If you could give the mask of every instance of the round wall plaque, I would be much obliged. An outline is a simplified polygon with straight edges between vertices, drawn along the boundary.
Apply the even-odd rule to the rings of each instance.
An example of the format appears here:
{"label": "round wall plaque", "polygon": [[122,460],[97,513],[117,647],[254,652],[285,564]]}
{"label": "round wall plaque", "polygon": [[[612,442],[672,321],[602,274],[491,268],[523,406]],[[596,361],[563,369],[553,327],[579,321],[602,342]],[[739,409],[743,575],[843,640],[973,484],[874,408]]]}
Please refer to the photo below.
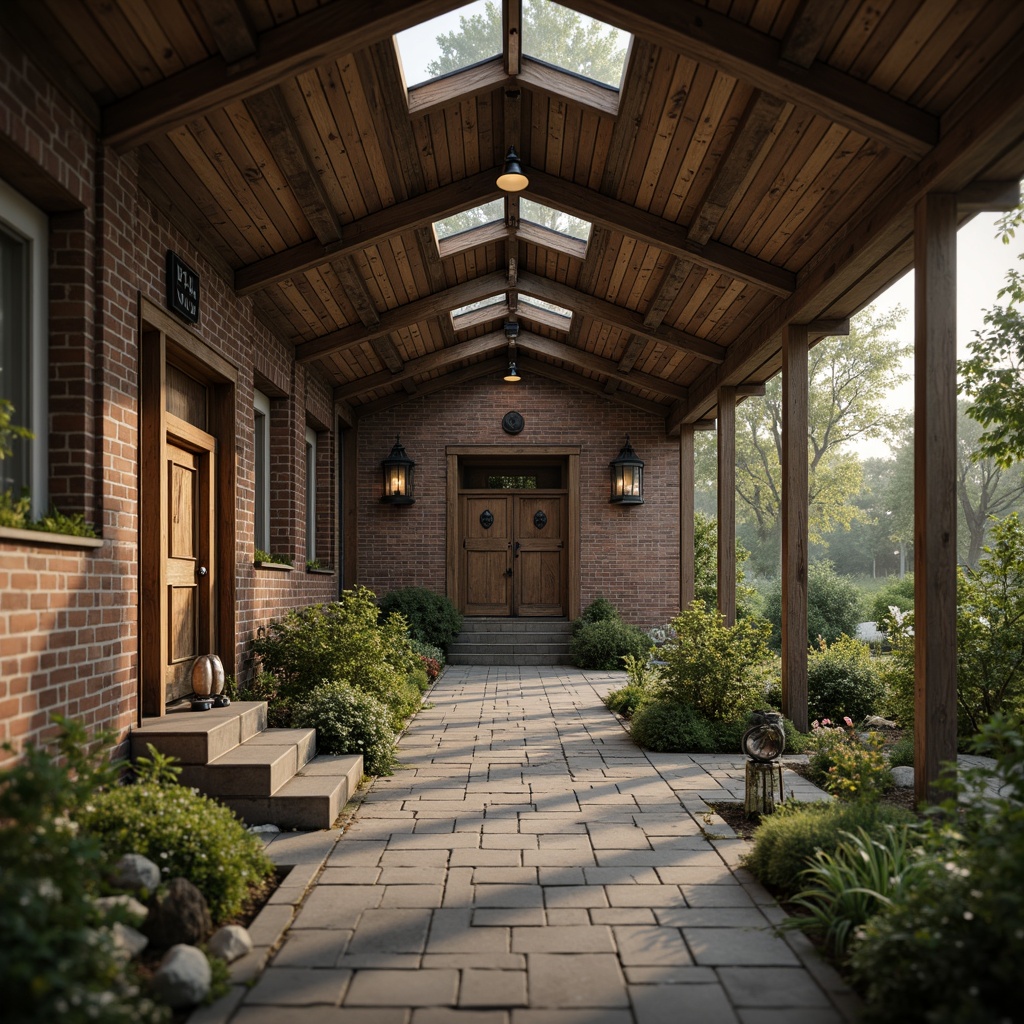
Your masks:
{"label": "round wall plaque", "polygon": [[493,514],[489,509],[485,509],[480,515],[479,520],[484,529],[490,529],[494,522],[494,518]]}
{"label": "round wall plaque", "polygon": [[514,435],[522,431],[524,426],[524,420],[522,415],[516,411],[509,411],[504,416],[502,422],[502,428],[506,433]]}

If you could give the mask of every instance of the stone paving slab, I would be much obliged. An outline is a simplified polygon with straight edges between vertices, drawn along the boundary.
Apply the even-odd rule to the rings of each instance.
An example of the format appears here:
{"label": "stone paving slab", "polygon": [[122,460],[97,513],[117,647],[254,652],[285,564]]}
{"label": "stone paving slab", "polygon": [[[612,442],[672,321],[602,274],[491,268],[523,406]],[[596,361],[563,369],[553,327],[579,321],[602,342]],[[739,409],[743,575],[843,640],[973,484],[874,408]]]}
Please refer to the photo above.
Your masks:
{"label": "stone paving slab", "polygon": [[[193,1015],[192,1024],[511,1024],[847,1024],[857,1018],[858,1000],[799,932],[777,937],[772,928],[785,914],[739,863],[745,844],[707,805],[706,800],[743,799],[743,758],[644,753],[636,748],[600,698],[625,679],[622,673],[556,668],[449,667],[429,696],[433,705],[415,718],[399,744],[403,770],[370,785],[342,832],[286,833],[266,839],[272,860],[292,867],[281,896],[263,912],[277,914],[251,967],[238,975],[228,996]],[[824,796],[788,771],[787,790],[810,800]]]}

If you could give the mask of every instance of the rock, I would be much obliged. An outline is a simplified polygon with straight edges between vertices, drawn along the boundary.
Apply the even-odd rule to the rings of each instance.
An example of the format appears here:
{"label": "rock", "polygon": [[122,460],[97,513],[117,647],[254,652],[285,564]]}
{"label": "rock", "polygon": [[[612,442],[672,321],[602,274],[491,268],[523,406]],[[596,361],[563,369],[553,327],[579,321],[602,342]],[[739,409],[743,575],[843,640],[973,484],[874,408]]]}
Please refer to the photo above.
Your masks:
{"label": "rock", "polygon": [[221,928],[211,937],[207,945],[210,953],[219,957],[229,963],[233,962],[252,950],[253,944],[251,937],[247,929],[239,925],[229,925]]}
{"label": "rock", "polygon": [[115,864],[110,881],[113,888],[131,892],[146,891],[147,894],[154,892],[159,886],[161,879],[160,869],[156,864],[141,854],[125,854]]}
{"label": "rock", "polygon": [[196,945],[204,941],[212,929],[211,915],[205,898],[195,885],[183,878],[173,878],[168,884],[165,892],[156,894],[150,901],[148,916],[143,926],[143,931],[157,949],[166,949],[178,944]]}
{"label": "rock", "polygon": [[210,966],[205,953],[192,945],[176,944],[167,952],[152,979],[152,988],[155,996],[172,1008],[184,1008],[201,1003],[209,994],[212,978]]}
{"label": "rock", "polygon": [[255,834],[266,833],[278,833],[281,831],[279,827],[273,824],[251,825],[247,830],[251,833]]}
{"label": "rock", "polygon": [[146,936],[136,929],[116,921],[111,927],[111,931],[115,947],[126,961],[138,956],[149,945],[149,940]]}
{"label": "rock", "polygon": [[914,788],[914,768],[910,766],[898,766],[891,769],[894,782],[897,789]]}
{"label": "rock", "polygon": [[866,717],[864,724],[871,728],[897,728],[896,722],[884,718],[876,715]]}
{"label": "rock", "polygon": [[109,912],[116,907],[123,908],[132,924],[142,924],[149,912],[144,903],[140,903],[134,896],[130,896],[125,892],[118,896],[98,896],[93,901],[103,912]]}

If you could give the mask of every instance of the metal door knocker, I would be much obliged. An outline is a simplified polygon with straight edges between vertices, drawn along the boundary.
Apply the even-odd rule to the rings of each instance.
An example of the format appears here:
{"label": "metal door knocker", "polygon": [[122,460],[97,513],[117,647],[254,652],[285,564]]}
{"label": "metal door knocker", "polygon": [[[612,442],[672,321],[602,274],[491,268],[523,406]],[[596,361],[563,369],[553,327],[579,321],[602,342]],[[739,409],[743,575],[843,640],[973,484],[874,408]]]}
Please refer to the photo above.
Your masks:
{"label": "metal door knocker", "polygon": [[494,518],[493,514],[489,509],[485,509],[480,515],[479,520],[484,529],[490,529],[494,522]]}
{"label": "metal door knocker", "polygon": [[536,529],[540,530],[547,524],[547,517],[544,511],[538,510],[533,517],[533,522]]}

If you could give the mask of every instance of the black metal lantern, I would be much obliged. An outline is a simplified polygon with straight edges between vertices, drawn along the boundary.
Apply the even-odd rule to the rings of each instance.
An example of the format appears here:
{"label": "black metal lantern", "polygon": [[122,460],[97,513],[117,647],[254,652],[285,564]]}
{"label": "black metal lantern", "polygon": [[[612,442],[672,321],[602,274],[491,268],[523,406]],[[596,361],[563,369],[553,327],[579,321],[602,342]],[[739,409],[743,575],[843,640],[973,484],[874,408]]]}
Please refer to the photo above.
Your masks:
{"label": "black metal lantern", "polygon": [[396,435],[396,441],[389,455],[382,461],[383,485],[382,502],[397,505],[414,504],[413,477],[415,463],[407,454]]}
{"label": "black metal lantern", "polygon": [[507,192],[518,192],[529,186],[529,179],[523,171],[519,157],[514,147],[510,146],[505,161],[502,171],[495,182],[500,189]]}
{"label": "black metal lantern", "polygon": [[616,458],[610,462],[611,478],[611,491],[610,502],[620,504],[644,504],[643,491],[643,472],[644,464],[631,445],[627,434],[625,443]]}

